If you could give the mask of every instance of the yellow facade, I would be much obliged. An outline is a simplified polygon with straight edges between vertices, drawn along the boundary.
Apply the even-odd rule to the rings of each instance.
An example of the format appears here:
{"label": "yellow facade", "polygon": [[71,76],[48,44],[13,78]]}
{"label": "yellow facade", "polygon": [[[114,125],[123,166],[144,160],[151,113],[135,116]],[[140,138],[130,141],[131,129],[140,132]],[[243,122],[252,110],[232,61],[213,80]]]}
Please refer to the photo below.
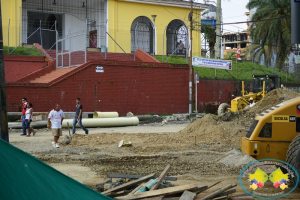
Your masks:
{"label": "yellow facade", "polygon": [[[190,29],[190,23],[188,19],[190,11],[189,4],[188,2],[180,3],[176,2],[160,1],[158,2],[153,0],[146,1],[136,0],[107,0],[107,6],[106,10],[107,14],[107,31],[118,44],[128,53],[130,53],[132,49],[131,28],[133,22],[136,18],[141,16],[146,17],[154,24],[155,29],[155,35],[154,50],[156,55],[166,55],[167,49],[167,41],[165,29],[172,20],[180,20],[185,24],[187,29]],[[4,46],[15,47],[22,43],[22,0],[1,0],[2,16],[3,36]],[[201,11],[203,5],[198,4],[194,10],[193,18],[196,22],[195,29],[192,34],[193,38],[193,56],[201,56],[201,31],[200,33]],[[109,52],[123,52],[114,41],[107,35],[107,47]],[[151,15],[157,15],[156,19],[154,23]],[[188,39],[190,36],[190,30],[188,30]],[[188,50],[189,46],[185,46],[186,50]]]}
{"label": "yellow facade", "polygon": [[[156,38],[155,52],[158,56],[163,54],[163,36],[164,34],[164,56],[166,53],[166,33],[164,33],[165,29],[172,20],[178,19],[182,21],[189,27],[190,22],[188,21],[188,17],[190,10],[189,8],[175,7],[171,6],[140,3],[118,0],[108,0],[108,32],[119,44],[126,52],[131,52],[131,26],[133,22],[136,18],[140,16],[144,16],[148,18],[153,22],[151,15],[157,15],[155,20]],[[201,33],[200,31],[193,31],[192,35],[193,37],[193,56],[201,56]],[[113,40],[109,38],[108,41],[108,48],[109,52],[122,52],[122,51]],[[201,19],[200,16],[201,10],[194,10],[194,17],[200,23]],[[198,30],[201,28],[197,27]]]}
{"label": "yellow facade", "polygon": [[[22,28],[21,18],[22,14],[22,0],[2,0],[1,3],[2,21],[3,41],[3,45],[6,46],[12,46],[14,47],[19,45],[22,41],[22,36],[21,32]],[[8,29],[9,31],[9,38],[8,35]]]}

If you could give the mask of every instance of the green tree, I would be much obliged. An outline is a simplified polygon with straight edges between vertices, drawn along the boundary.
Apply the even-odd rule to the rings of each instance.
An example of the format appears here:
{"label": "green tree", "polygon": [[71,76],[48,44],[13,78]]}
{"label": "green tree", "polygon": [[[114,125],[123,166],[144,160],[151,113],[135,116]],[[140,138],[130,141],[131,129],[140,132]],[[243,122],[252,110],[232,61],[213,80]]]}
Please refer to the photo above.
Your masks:
{"label": "green tree", "polygon": [[[266,62],[265,64],[269,64],[274,55],[276,56],[276,67],[281,70],[287,57],[291,50],[291,17],[290,19],[291,11],[291,4],[289,0],[251,0],[246,7],[249,9],[256,9],[256,13],[252,16],[251,21],[256,21],[251,24],[250,30],[250,36],[253,42],[249,48],[252,52],[252,56],[264,55]],[[273,19],[278,18],[280,19]]]}
{"label": "green tree", "polygon": [[215,48],[214,48],[216,41],[216,32],[215,28],[211,25],[209,24],[205,24],[204,26],[204,23],[201,27],[201,28],[204,33],[206,39],[208,43],[210,52],[210,58],[214,58],[215,56]]}

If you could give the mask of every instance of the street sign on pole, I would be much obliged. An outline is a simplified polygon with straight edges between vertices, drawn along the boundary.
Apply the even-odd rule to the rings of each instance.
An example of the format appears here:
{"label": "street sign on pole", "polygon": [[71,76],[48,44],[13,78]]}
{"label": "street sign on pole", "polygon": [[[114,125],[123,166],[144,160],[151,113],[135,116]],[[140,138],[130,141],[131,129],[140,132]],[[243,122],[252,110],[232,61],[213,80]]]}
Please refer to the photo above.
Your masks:
{"label": "street sign on pole", "polygon": [[197,85],[199,82],[199,72],[194,72],[194,76],[195,90],[195,113],[197,114],[198,113],[197,102]]}
{"label": "street sign on pole", "polygon": [[195,84],[199,83],[199,72],[194,72],[194,80]]}

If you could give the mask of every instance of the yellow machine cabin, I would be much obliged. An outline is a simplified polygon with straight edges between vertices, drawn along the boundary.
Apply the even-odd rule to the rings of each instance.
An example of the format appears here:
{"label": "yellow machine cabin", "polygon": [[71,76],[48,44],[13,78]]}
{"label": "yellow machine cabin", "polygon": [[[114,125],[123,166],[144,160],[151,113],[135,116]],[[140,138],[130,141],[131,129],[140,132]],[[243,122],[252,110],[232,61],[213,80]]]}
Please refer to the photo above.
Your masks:
{"label": "yellow machine cabin", "polygon": [[295,98],[277,105],[265,111],[256,117],[252,124],[247,132],[246,137],[242,137],[241,146],[242,151],[248,155],[252,156],[256,159],[276,159],[286,161],[295,167],[299,172],[300,168],[299,162],[300,158],[300,148],[294,148],[295,146],[300,145],[300,135],[298,135],[300,132],[300,97]]}

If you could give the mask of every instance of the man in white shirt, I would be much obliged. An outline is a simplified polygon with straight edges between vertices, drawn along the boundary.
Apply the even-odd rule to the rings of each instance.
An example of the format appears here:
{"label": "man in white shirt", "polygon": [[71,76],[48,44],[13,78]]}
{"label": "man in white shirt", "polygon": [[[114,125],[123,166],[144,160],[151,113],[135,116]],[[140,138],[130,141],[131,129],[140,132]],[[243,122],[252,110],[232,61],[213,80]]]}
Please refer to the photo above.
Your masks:
{"label": "man in white shirt", "polygon": [[[51,110],[48,116],[48,127],[50,130],[50,126],[52,131],[53,137],[54,135],[54,140],[52,143],[52,144],[55,148],[59,148],[58,140],[61,135],[62,137],[62,124],[63,120],[65,117],[64,112],[60,109],[60,105],[59,104],[55,104],[55,109]],[[50,125],[50,119],[51,121],[51,126]]]}

